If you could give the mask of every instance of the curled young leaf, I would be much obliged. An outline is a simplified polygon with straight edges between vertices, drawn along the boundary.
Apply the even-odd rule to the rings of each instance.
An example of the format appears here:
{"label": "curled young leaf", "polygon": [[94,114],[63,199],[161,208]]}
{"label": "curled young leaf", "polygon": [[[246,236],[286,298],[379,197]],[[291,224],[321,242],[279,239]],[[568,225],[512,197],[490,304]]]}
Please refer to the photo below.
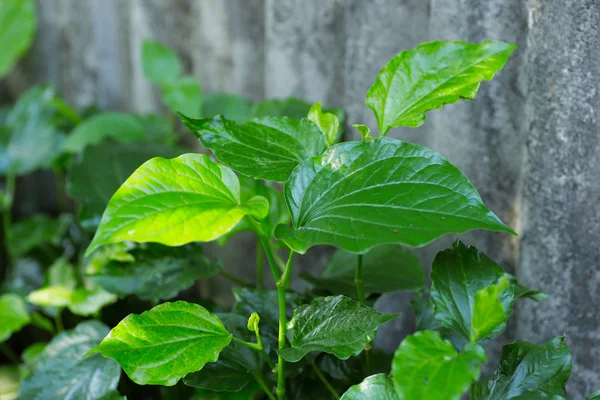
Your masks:
{"label": "curled young leaf", "polygon": [[314,122],[325,137],[327,145],[330,146],[336,143],[339,139],[339,133],[340,123],[338,118],[335,114],[322,111],[322,104],[318,102],[311,107],[308,113],[308,119]]}

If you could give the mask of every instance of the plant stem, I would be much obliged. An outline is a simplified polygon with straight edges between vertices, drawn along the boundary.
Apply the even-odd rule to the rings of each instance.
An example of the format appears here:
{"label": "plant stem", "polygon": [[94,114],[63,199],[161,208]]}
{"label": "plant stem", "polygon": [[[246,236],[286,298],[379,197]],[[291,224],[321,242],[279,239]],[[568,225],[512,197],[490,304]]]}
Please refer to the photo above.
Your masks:
{"label": "plant stem", "polygon": [[257,240],[256,245],[256,288],[260,290],[264,289],[263,288],[263,263],[264,265],[263,254],[264,254],[259,240]]}
{"label": "plant stem", "polygon": [[1,343],[0,346],[0,351],[5,355],[7,359],[13,363],[13,364],[17,365],[21,364],[19,358],[13,351],[6,343]]}
{"label": "plant stem", "polygon": [[237,277],[224,271],[220,271],[219,274],[220,275],[225,278],[242,286],[252,288],[255,286],[250,282]]}
{"label": "plant stem", "polygon": [[340,396],[333,386],[328,382],[326,378],[314,362],[312,364],[314,371],[317,376],[329,391],[336,400],[337,400],[341,397]]}
{"label": "plant stem", "polygon": [[263,379],[261,375],[255,375],[255,379],[263,390],[271,400],[276,400],[276,398],[266,384]]}
{"label": "plant stem", "polygon": [[[279,309],[279,326],[278,347],[279,351],[285,347],[285,337],[287,321],[286,292],[291,276],[292,269],[295,252],[290,250],[288,261],[282,277],[277,280],[277,286]],[[278,399],[285,399],[285,360],[278,354],[277,374],[278,380],[276,391]]]}
{"label": "plant stem", "polygon": [[[355,278],[354,280],[356,288],[358,299],[363,305],[365,302],[364,284],[363,275],[363,255],[357,255],[357,262],[355,272]],[[366,375],[371,375],[371,347],[370,342],[365,349],[365,357],[366,371]]]}
{"label": "plant stem", "polygon": [[233,336],[232,339],[235,342],[245,346],[256,351],[260,352],[265,358],[267,362],[273,370],[276,366],[270,358],[264,349],[261,344],[248,342],[244,341]]}
{"label": "plant stem", "polygon": [[278,251],[272,249],[272,253],[277,264],[277,265],[282,273],[285,269],[285,266],[286,264],[277,252]]}

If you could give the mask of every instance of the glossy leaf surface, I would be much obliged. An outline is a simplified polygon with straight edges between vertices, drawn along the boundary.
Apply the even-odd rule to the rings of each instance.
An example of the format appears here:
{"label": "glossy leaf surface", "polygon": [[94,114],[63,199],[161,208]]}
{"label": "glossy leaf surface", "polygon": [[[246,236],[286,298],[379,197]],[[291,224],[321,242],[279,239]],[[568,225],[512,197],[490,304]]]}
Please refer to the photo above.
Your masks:
{"label": "glossy leaf surface", "polygon": [[100,342],[110,329],[98,321],[86,321],[79,324],[75,329],[61,333],[53,339],[39,356],[37,367],[22,383],[19,393],[19,399],[28,400],[54,400],[71,399],[92,400],[100,398],[116,388],[120,377],[120,367],[115,361],[103,357],[99,354],[85,355],[89,350]]}
{"label": "glossy leaf surface", "polygon": [[156,242],[171,246],[177,246],[196,241],[204,242],[214,240],[232,229],[247,214],[260,219],[265,217],[268,211],[268,202],[265,198],[257,196],[241,205],[239,182],[233,171],[224,166],[212,161],[205,155],[193,154],[186,154],[174,159],[155,158],[146,162],[132,174],[112,197],[104,214],[97,232],[86,254],[102,245],[124,241],[147,242]]}
{"label": "glossy leaf surface", "polygon": [[67,230],[72,221],[70,214],[64,214],[56,219],[43,214],[38,214],[28,218],[17,222],[13,227],[11,249],[12,254],[17,257],[22,256],[40,245],[48,243],[54,245],[58,245],[60,240]]}
{"label": "glossy leaf surface", "polygon": [[0,47],[2,50],[0,53],[0,79],[4,77],[14,66],[18,60],[27,50],[30,47],[33,40],[36,28],[36,6],[34,0],[2,0],[0,3]]}
{"label": "glossy leaf surface", "polygon": [[346,359],[353,355],[357,355],[363,350],[365,346],[375,338],[377,328],[384,323],[396,317],[398,315],[382,314],[371,308],[344,296],[315,298],[309,305],[303,305],[294,311],[294,315],[288,326],[286,334],[291,346],[278,351],[283,358],[291,362],[297,362],[310,352],[317,351],[330,353],[341,359]]}
{"label": "glossy leaf surface", "polygon": [[153,244],[149,245],[137,247],[129,253],[135,258],[135,262],[122,262],[114,261],[110,262],[100,271],[93,275],[88,275],[89,279],[108,291],[122,296],[134,294],[143,300],[150,300],[154,301],[170,299],[176,296],[179,292],[192,286],[196,279],[212,277],[222,268],[219,264],[211,262],[203,253],[202,248],[198,245],[191,244],[183,247],[169,247]]}
{"label": "glossy leaf surface", "polygon": [[106,357],[113,358],[119,362],[129,377],[138,384],[151,384],[173,386],[188,373],[198,371],[208,362],[216,362],[221,351],[230,343],[232,336],[218,318],[199,305],[180,301],[172,303],[165,303],[155,307],[139,315],[131,314],[119,323],[98,346],[93,349],[91,353],[99,352]]}
{"label": "glossy leaf surface", "polygon": [[209,119],[196,120],[180,114],[181,120],[192,133],[198,137],[202,144],[212,150],[219,160],[233,169],[249,177],[281,182],[285,182],[294,168],[303,161],[312,156],[320,154],[326,147],[325,137],[314,123],[307,119],[298,120],[289,118],[264,117],[247,122],[243,125],[239,125],[232,121],[219,116]]}
{"label": "glossy leaf surface", "polygon": [[565,387],[571,371],[571,353],[564,341],[564,337],[558,337],[541,346],[526,341],[518,341],[503,347],[501,360],[499,366],[492,374],[476,384],[473,400],[498,400],[547,398],[552,399],[566,397]]}
{"label": "glossy leaf surface", "polygon": [[142,45],[142,65],[145,76],[151,81],[158,84],[172,81],[180,75],[182,68],[178,57],[173,51],[163,44],[159,42],[150,40],[145,40]]}
{"label": "glossy leaf surface", "polygon": [[467,246],[457,240],[451,249],[445,250],[437,254],[433,262],[431,275],[432,283],[431,301],[434,307],[434,313],[437,320],[444,326],[457,332],[468,341],[475,341],[495,337],[506,329],[506,322],[512,311],[512,305],[514,298],[514,285],[508,282],[502,283],[501,289],[497,286],[500,282],[507,279],[501,267],[473,246]]}
{"label": "glossy leaf surface", "polygon": [[385,374],[376,374],[366,378],[360,383],[349,388],[343,395],[340,400],[400,400],[396,393],[392,380]]}
{"label": "glossy leaf surface", "polygon": [[394,382],[399,399],[437,400],[441,399],[452,400],[458,400],[468,390],[470,385],[479,378],[482,362],[486,361],[485,351],[478,345],[469,345],[459,354],[449,341],[443,340],[438,332],[430,331],[421,331],[406,338],[400,345],[395,354],[392,366],[391,378]]}
{"label": "glossy leaf surface", "polygon": [[297,252],[304,253],[309,248],[318,244],[328,244],[355,253],[364,253],[374,246],[389,243],[401,243],[413,246],[422,246],[445,234],[465,232],[472,229],[483,229],[512,232],[501,220],[486,207],[466,176],[437,153],[422,146],[387,138],[380,138],[369,142],[348,142],[335,145],[322,154],[305,161],[294,170],[285,186],[285,196],[295,229],[281,225],[277,227],[275,235]]}
{"label": "glossy leaf surface", "polygon": [[399,126],[417,127],[425,123],[425,112],[459,100],[474,98],[482,81],[492,79],[495,73],[501,69],[516,46],[508,43],[487,40],[477,44],[457,41],[440,41],[424,43],[411,50],[402,52],[392,58],[380,72],[367,94],[367,106],[372,109],[377,119],[380,131],[384,136],[391,128]]}
{"label": "glossy leaf surface", "polygon": [[30,322],[30,317],[27,311],[25,303],[22,298],[15,294],[8,293],[0,296],[0,342],[7,340],[11,335],[19,330]]}

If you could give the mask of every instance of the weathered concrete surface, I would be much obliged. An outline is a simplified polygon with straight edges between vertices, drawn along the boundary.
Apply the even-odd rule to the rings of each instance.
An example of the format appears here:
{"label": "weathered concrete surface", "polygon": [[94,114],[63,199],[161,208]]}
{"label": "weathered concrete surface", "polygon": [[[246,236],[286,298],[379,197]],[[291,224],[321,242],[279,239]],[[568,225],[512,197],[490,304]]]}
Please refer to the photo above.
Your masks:
{"label": "weathered concrete surface", "polygon": [[[426,124],[417,129],[394,129],[390,135],[432,147],[461,168],[472,181],[488,205],[521,235],[515,238],[505,234],[478,232],[460,236],[478,247],[529,286],[539,288],[553,296],[544,303],[521,302],[507,335],[496,343],[519,337],[540,343],[565,332],[574,354],[574,367],[569,392],[572,398],[582,398],[600,385],[600,251],[597,244],[600,233],[600,121],[600,0],[277,0],[89,0],[38,0],[40,27],[33,50],[2,85],[1,100],[16,96],[34,83],[53,83],[78,107],[95,101],[101,108],[146,111],[162,109],[155,89],[143,76],[140,61],[141,40],[154,37],[174,48],[183,59],[185,73],[198,77],[205,92],[228,90],[241,93],[255,100],[293,95],[346,108],[348,138],[357,138],[350,124],[366,123],[375,128],[375,120],[364,104],[365,94],[382,65],[396,53],[424,41],[440,39],[482,40],[495,38],[520,45],[496,80],[482,84],[476,101],[462,102],[431,113]],[[376,344],[392,350],[413,327],[406,295],[393,293],[377,302],[380,309],[405,315],[384,328]],[[248,234],[235,240],[236,253],[215,248],[210,251],[223,257],[227,270],[253,280],[254,239]],[[297,259],[297,270],[317,271],[324,266],[329,250],[323,248]],[[202,294],[214,293],[223,301],[231,300],[227,283],[219,279],[201,287]],[[438,250],[449,245],[454,238],[448,236],[417,252],[427,266]],[[39,193],[24,187],[24,193]]]}

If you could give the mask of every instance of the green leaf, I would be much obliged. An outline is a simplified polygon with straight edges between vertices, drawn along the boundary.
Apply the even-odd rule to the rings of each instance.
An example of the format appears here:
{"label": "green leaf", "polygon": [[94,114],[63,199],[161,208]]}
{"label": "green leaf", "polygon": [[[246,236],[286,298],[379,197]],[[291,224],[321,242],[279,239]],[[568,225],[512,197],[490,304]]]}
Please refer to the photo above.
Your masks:
{"label": "green leaf", "polygon": [[457,240],[451,248],[438,253],[433,262],[431,275],[432,283],[431,301],[433,305],[436,319],[444,326],[456,331],[467,340],[473,342],[494,337],[506,330],[506,322],[512,313],[512,307],[514,299],[514,285],[504,273],[501,267],[473,246],[467,246]]}
{"label": "green leaf", "polygon": [[245,388],[237,392],[217,392],[201,389],[197,389],[195,395],[191,400],[254,400],[257,393],[261,391],[260,386],[255,382],[250,382]]}
{"label": "green leaf", "polygon": [[339,141],[339,131],[340,123],[338,118],[335,114],[329,113],[323,111],[321,102],[316,102],[311,108],[308,113],[308,119],[314,122],[325,137],[325,140],[328,146],[331,146]]}
{"label": "green leaf", "polygon": [[475,344],[468,344],[462,352],[458,353],[454,347],[449,341],[443,340],[440,334],[434,331],[422,331],[408,337],[401,343],[394,356],[391,375],[398,397],[402,399],[437,400],[441,399],[454,400],[460,399],[462,394],[468,390],[470,385],[480,377],[481,363],[487,361],[483,348]]}
{"label": "green leaf", "polygon": [[30,345],[22,352],[21,357],[25,365],[29,368],[33,370],[36,366],[40,360],[43,352],[47,348],[48,343],[38,342],[39,343],[34,343]]}
{"label": "green leaf", "polygon": [[[515,287],[515,299],[522,298],[529,298],[537,302],[545,300],[549,298],[549,295],[545,293],[538,290],[530,289],[520,283],[516,283]],[[517,281],[512,275],[508,274],[515,282]]]}
{"label": "green leaf", "polygon": [[19,176],[41,168],[49,168],[60,153],[64,137],[59,127],[62,120],[53,104],[57,93],[50,87],[38,86],[31,89],[22,96],[8,115],[6,123],[7,135],[4,140],[0,140],[0,175],[5,175],[11,170]]}
{"label": "green leaf", "polygon": [[216,362],[221,351],[230,343],[232,336],[218,318],[199,305],[179,301],[172,303],[165,303],[155,307],[139,315],[131,314],[119,323],[98,346],[91,350],[90,353],[99,352],[106,357],[113,358],[119,362],[129,377],[139,385],[150,384],[173,386],[188,373],[200,370],[208,362]]}
{"label": "green leaf", "polygon": [[221,114],[226,118],[234,121],[239,124],[246,122],[249,118],[250,108],[251,106],[248,100],[238,95],[225,93],[217,93],[205,97],[203,103],[203,110],[202,115],[206,118],[211,118]]}
{"label": "green leaf", "polygon": [[211,241],[233,229],[238,222],[248,214],[260,219],[265,217],[268,211],[268,202],[264,197],[257,196],[242,204],[240,200],[239,182],[232,170],[210,160],[207,156],[198,154],[186,154],[174,159],[154,158],[143,164],[132,174],[112,197],[103,216],[95,236],[86,253],[88,255],[101,245],[125,241],[162,243],[169,246],[177,246],[196,241],[202,242]]}
{"label": "green leaf", "polygon": [[16,400],[19,389],[20,383],[20,372],[18,366],[0,365],[0,400]]}
{"label": "green leaf", "polygon": [[72,222],[72,217],[68,214],[62,214],[58,219],[52,218],[46,215],[36,214],[29,218],[17,222],[13,227],[11,249],[13,255],[19,257],[24,255],[33,249],[43,244],[48,243],[54,245],[58,245]]}
{"label": "green leaf", "polygon": [[181,73],[182,67],[179,59],[173,51],[163,44],[159,42],[150,40],[144,40],[142,46],[142,64],[144,73],[147,78],[154,83],[160,84],[172,81],[178,77]]}
{"label": "green leaf", "polygon": [[46,280],[46,286],[62,286],[68,289],[74,290],[77,286],[77,280],[75,268],[68,262],[69,261],[62,257],[55,260],[53,264],[48,268]]}
{"label": "green leaf", "polygon": [[375,337],[377,328],[384,323],[398,316],[396,315],[384,314],[344,296],[314,298],[310,305],[303,305],[294,311],[294,315],[288,326],[286,334],[291,346],[277,351],[283,358],[291,362],[297,362],[310,352],[317,351],[330,353],[341,359],[346,359],[353,355],[358,355]]}
{"label": "green leaf", "polygon": [[173,129],[170,125],[169,118],[163,115],[148,113],[144,114],[135,114],[136,118],[142,126],[144,133],[143,141],[148,143],[172,145],[176,142],[176,135],[173,131]]}
{"label": "green leaf", "polygon": [[86,321],[79,324],[75,329],[64,332],[54,337],[39,357],[38,365],[34,372],[25,378],[21,385],[18,398],[24,400],[98,399],[116,388],[120,377],[120,369],[117,363],[98,354],[86,357],[86,352],[99,343],[109,330],[105,325],[97,321]]}
{"label": "green leaf", "polygon": [[30,258],[17,258],[14,263],[14,267],[8,271],[7,276],[1,284],[0,288],[0,292],[11,292],[17,294],[24,299],[27,295],[32,291],[42,286],[44,282],[44,274],[41,265],[36,259]]}
{"label": "green leaf", "polygon": [[126,144],[104,143],[99,145],[86,148],[82,156],[73,161],[69,169],[67,184],[67,193],[80,204],[80,219],[84,227],[94,229],[98,226],[101,216],[111,197],[134,171],[143,163],[149,159],[157,156],[170,158],[178,156],[183,150],[178,148],[148,143],[136,143]]}
{"label": "green leaf", "polygon": [[311,108],[311,104],[303,100],[292,97],[289,97],[284,99],[270,99],[255,105],[251,108],[249,119],[264,117],[286,117],[298,119],[305,117]]}
{"label": "green leaf", "polygon": [[163,102],[172,113],[182,113],[196,118],[201,116],[202,102],[201,89],[199,84],[194,77],[184,76],[171,81],[161,84],[162,95],[161,97]]}
{"label": "green leaf", "polygon": [[173,298],[180,292],[192,286],[196,279],[210,277],[218,273],[221,268],[220,264],[211,262],[203,253],[201,246],[193,244],[174,248],[152,244],[145,246],[140,246],[129,252],[136,261],[132,262],[110,262],[101,270],[92,275],[87,276],[90,280],[110,292],[121,296],[134,294],[143,300],[150,300],[155,301]]}
{"label": "green leaf", "polygon": [[586,399],[587,400],[599,400],[600,398],[600,389],[598,389],[591,393]]}
{"label": "green leaf", "polygon": [[[424,271],[417,257],[409,250],[397,245],[384,245],[373,248],[363,256],[363,277],[365,294],[368,298],[370,293],[385,293],[397,291],[415,291],[425,288],[425,278]],[[330,260],[320,278],[312,278],[308,280],[314,283],[318,288],[327,290],[332,293],[338,293],[349,297],[356,298],[355,271],[357,260],[357,255],[339,249]]]}
{"label": "green leaf", "polygon": [[85,288],[80,288],[74,291],[68,304],[68,308],[73,314],[81,316],[89,316],[96,315],[103,308],[108,305],[116,302],[118,298],[116,295],[108,292],[99,287],[89,290]]}
{"label": "green leaf", "polygon": [[371,131],[369,127],[365,125],[361,124],[353,124],[352,126],[358,130],[363,142],[369,142],[373,140],[375,139],[371,136]]}
{"label": "green leaf", "polygon": [[[218,392],[238,392],[243,389],[258,376],[262,375],[265,363],[260,353],[234,341],[222,351],[217,362],[208,364],[200,371],[187,375],[184,380],[185,385]],[[254,342],[254,334],[248,331],[246,320],[243,316],[232,314],[218,314],[226,329],[239,339],[250,342]]]}
{"label": "green leaf", "polygon": [[47,318],[35,311],[31,313],[31,324],[52,334],[56,333],[55,332],[54,326],[52,322]]}
{"label": "green leaf", "polygon": [[79,124],[66,139],[63,145],[63,151],[71,153],[78,153],[84,150],[87,146],[96,145],[107,139],[111,139],[117,141],[125,143],[130,143],[138,141],[144,141],[146,133],[142,124],[136,117],[128,114],[115,112],[106,112],[97,114]]}
{"label": "green leaf", "polygon": [[474,44],[458,41],[439,41],[424,43],[411,50],[402,52],[393,57],[380,72],[375,82],[368,92],[366,105],[373,110],[378,122],[380,132],[384,136],[391,128],[400,126],[417,127],[426,121],[426,112],[460,100],[474,98],[482,81],[491,80],[496,72],[502,69],[510,54],[518,46],[498,41],[489,40]]}
{"label": "green leaf", "polygon": [[0,79],[4,77],[14,66],[20,57],[28,50],[32,43],[35,34],[36,26],[36,10],[34,0],[2,0],[0,3],[0,47],[2,50],[0,53]]}
{"label": "green leaf", "polygon": [[3,321],[0,325],[0,342],[6,341],[14,333],[18,331],[30,322],[30,318],[28,312],[27,312],[25,303],[22,298],[15,294],[8,293],[0,296],[0,321]]}
{"label": "green leaf", "polygon": [[114,390],[107,393],[99,399],[97,400],[126,400],[126,397],[122,396],[118,391]]}
{"label": "green leaf", "polygon": [[220,116],[208,119],[196,120],[180,114],[180,119],[193,134],[197,136],[204,146],[212,150],[219,160],[233,169],[247,176],[257,179],[285,182],[294,168],[303,161],[312,156],[320,154],[326,147],[325,138],[314,123],[305,118],[299,120],[282,117],[265,117],[247,122],[242,125],[237,125],[234,121],[228,120]]}
{"label": "green leaf", "polygon": [[497,369],[490,375],[475,385],[473,400],[498,400],[550,398],[554,396],[566,397],[565,387],[571,371],[571,353],[564,341],[564,337],[558,337],[541,346],[523,341],[518,341],[503,347],[501,360]]}
{"label": "green leaf", "polygon": [[396,393],[392,380],[385,374],[376,374],[366,378],[360,383],[349,388],[343,395],[340,400],[400,400]]}
{"label": "green leaf", "polygon": [[39,306],[48,307],[65,307],[70,304],[73,294],[73,290],[70,289],[63,286],[48,286],[31,292],[27,297],[28,302]]}
{"label": "green leaf", "polygon": [[350,142],[334,145],[323,154],[305,161],[294,170],[285,186],[284,193],[295,229],[281,225],[275,230],[275,236],[283,241],[295,251],[303,254],[311,247],[318,244],[329,244],[354,253],[363,253],[380,244],[399,243],[420,247],[445,234],[465,232],[472,229],[485,229],[497,231],[514,232],[485,206],[475,189],[464,175],[437,153],[422,146],[388,138],[379,138],[369,142]]}

